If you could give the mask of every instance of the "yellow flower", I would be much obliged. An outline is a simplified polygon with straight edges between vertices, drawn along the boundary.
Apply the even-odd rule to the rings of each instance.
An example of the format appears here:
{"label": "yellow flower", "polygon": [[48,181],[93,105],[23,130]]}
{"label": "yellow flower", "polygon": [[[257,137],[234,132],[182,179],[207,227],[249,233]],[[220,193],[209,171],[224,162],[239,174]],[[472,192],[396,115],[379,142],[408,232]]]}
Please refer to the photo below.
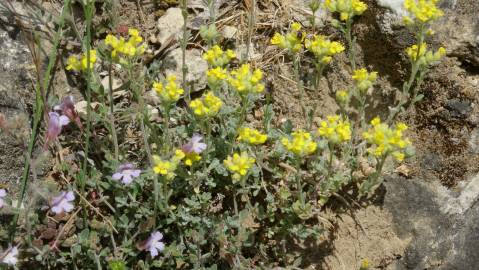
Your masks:
{"label": "yellow flower", "polygon": [[318,130],[318,134],[326,138],[331,144],[336,144],[348,141],[351,139],[351,128],[349,122],[341,119],[337,114],[333,116],[328,116],[326,121],[322,121]]}
{"label": "yellow flower", "polygon": [[352,77],[355,82],[356,86],[361,92],[365,92],[370,88],[371,88],[376,81],[377,77],[377,72],[372,72],[368,73],[366,69],[362,68],[363,69],[358,69],[353,71],[353,75]]}
{"label": "yellow flower", "polygon": [[186,165],[190,167],[192,166],[194,162],[201,160],[201,156],[197,153],[195,152],[192,152],[185,154],[184,162],[185,164]]}
{"label": "yellow flower", "polygon": [[345,50],[344,46],[340,43],[335,41],[331,41],[327,39],[325,35],[314,35],[312,40],[308,39],[305,40],[305,46],[307,50],[313,53],[318,61],[322,64],[328,64],[331,60],[333,55],[337,54]]}
{"label": "yellow flower", "polygon": [[255,159],[251,157],[245,152],[241,152],[240,154],[238,153],[234,153],[233,156],[228,156],[223,162],[225,166],[233,175],[232,177],[234,182],[238,181],[247,174],[249,170],[255,162]]}
{"label": "yellow flower", "polygon": [[349,102],[349,97],[350,99],[348,92],[345,90],[340,90],[336,92],[336,99],[338,103],[344,106],[345,105]]}
{"label": "yellow flower", "polygon": [[265,143],[267,139],[267,135],[262,133],[255,129],[247,128],[249,127],[244,127],[239,130],[239,133],[238,140],[254,145],[259,145]]}
{"label": "yellow flower", "polygon": [[405,148],[411,144],[409,140],[403,136],[403,132],[408,128],[406,124],[402,123],[398,123],[395,128],[391,128],[386,124],[381,122],[380,118],[376,116],[371,122],[372,128],[362,134],[363,138],[371,145],[368,149],[368,151],[375,156],[383,158],[391,153],[396,160],[401,161],[405,158]]}
{"label": "yellow flower", "polygon": [[242,95],[246,95],[250,93],[260,93],[264,91],[265,86],[261,82],[263,75],[262,71],[258,69],[253,70],[252,72],[249,64],[243,64],[240,68],[231,72],[231,76],[228,79],[229,84],[235,89]]}
{"label": "yellow flower", "polygon": [[417,63],[421,66],[427,66],[439,61],[441,58],[445,56],[446,52],[445,48],[441,47],[435,52],[432,51],[427,49],[427,45],[424,41],[419,47],[415,44],[410,47],[406,48],[406,52],[411,62],[416,63]]}
{"label": "yellow flower", "polygon": [[96,50],[90,50],[90,57],[89,66],[88,63],[87,55],[85,52],[81,57],[81,59],[78,58],[78,56],[70,56],[67,61],[67,65],[66,68],[67,70],[80,71],[84,72],[88,69],[88,65],[91,71],[92,70],[97,60]]}
{"label": "yellow flower", "polygon": [[146,49],[146,44],[142,44],[143,38],[139,35],[139,31],[134,28],[129,28],[128,31],[129,36],[128,41],[123,37],[118,38],[111,34],[107,35],[104,41],[105,45],[108,45],[111,49],[111,58],[116,62],[122,63],[126,61],[124,58],[129,58],[133,57],[138,56],[144,53]]}
{"label": "yellow flower", "polygon": [[355,15],[361,15],[366,10],[368,6],[363,2],[359,0],[325,0],[324,7],[328,9],[331,13],[338,12],[340,15],[340,20],[345,21],[352,19]]}
{"label": "yellow flower", "polygon": [[211,88],[217,88],[223,81],[227,79],[228,75],[227,70],[221,67],[215,67],[217,68],[209,69],[207,72],[207,80],[210,87]]}
{"label": "yellow flower", "polygon": [[178,149],[176,151],[175,149],[175,154],[169,159],[171,160],[164,160],[159,157],[160,156],[155,155],[151,158],[153,158],[154,165],[153,170],[156,174],[160,174],[161,175],[166,176],[166,178],[170,180],[174,178],[177,167],[183,158],[185,158],[185,153]]}
{"label": "yellow flower", "polygon": [[164,83],[158,82],[154,82],[153,84],[153,88],[162,101],[166,103],[173,103],[178,101],[180,97],[184,92],[183,88],[179,88],[176,82],[176,76],[172,75],[168,75],[170,76],[167,76],[167,81],[166,86]]}
{"label": "yellow flower", "polygon": [[286,149],[291,152],[300,157],[303,157],[311,154],[315,152],[317,147],[317,143],[313,140],[311,134],[303,130],[299,130],[292,133],[292,139],[285,137],[281,138],[281,142]]}
{"label": "yellow flower", "polygon": [[223,103],[222,103],[221,99],[217,97],[210,91],[208,91],[200,98],[195,99],[190,102],[189,106],[193,111],[194,114],[199,117],[212,117],[216,115],[219,111],[221,108]]}
{"label": "yellow flower", "polygon": [[229,50],[223,51],[220,46],[216,45],[209,50],[207,51],[203,54],[203,59],[207,61],[211,66],[216,67],[222,67],[229,63],[232,59],[236,58],[236,54],[231,50]]}
{"label": "yellow flower", "polygon": [[444,15],[443,11],[439,9],[436,5],[439,0],[404,0],[404,8],[408,11],[409,15],[404,17],[403,19],[406,25],[411,25],[415,23],[420,24],[428,23],[436,20],[440,17]]}
{"label": "yellow flower", "polygon": [[275,45],[282,49],[286,49],[291,53],[295,53],[299,52],[302,48],[302,43],[305,36],[304,32],[300,32],[301,28],[301,24],[294,22],[291,26],[291,31],[285,34],[286,35],[282,35],[279,33],[275,33],[271,40],[270,41],[272,45]]}

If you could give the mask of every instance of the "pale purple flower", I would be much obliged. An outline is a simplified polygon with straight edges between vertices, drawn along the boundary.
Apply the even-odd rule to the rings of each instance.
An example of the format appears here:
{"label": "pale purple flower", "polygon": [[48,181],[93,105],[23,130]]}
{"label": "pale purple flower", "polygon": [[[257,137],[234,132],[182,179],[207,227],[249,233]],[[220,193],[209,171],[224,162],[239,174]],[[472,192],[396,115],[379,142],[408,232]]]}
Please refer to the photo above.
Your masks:
{"label": "pale purple flower", "polygon": [[164,243],[161,241],[163,238],[163,234],[157,231],[154,231],[148,239],[145,245],[145,249],[148,250],[153,258],[157,256],[159,252],[163,251],[165,247]]}
{"label": "pale purple flower", "polygon": [[6,197],[7,194],[5,189],[0,189],[0,208],[2,208],[3,207],[5,203],[3,199],[5,197]]}
{"label": "pale purple flower", "polygon": [[134,165],[130,163],[126,163],[119,166],[116,172],[112,175],[112,179],[117,181],[121,180],[122,183],[126,185],[130,184],[133,180],[133,178],[135,178],[139,176],[142,170],[136,169]]}
{"label": "pale purple flower", "polygon": [[70,212],[73,210],[74,206],[72,202],[75,200],[74,192],[72,191],[63,192],[65,191],[61,192],[59,196],[53,198],[51,202],[51,211],[56,214],[59,214],[65,212]]}
{"label": "pale purple flower", "polygon": [[75,108],[74,101],[74,97],[70,95],[65,97],[64,97],[59,105],[56,105],[53,109],[62,113],[60,114],[67,116],[71,121],[75,122],[77,126],[81,129],[83,128],[81,123],[80,118]]}
{"label": "pale purple flower", "polygon": [[201,135],[197,134],[193,134],[193,135],[189,142],[186,144],[182,146],[182,151],[187,154],[190,153],[194,152],[198,154],[199,154],[207,148],[207,146],[205,143],[201,142],[203,139],[203,137]]}
{"label": "pale purple flower", "polygon": [[44,148],[47,148],[48,144],[57,138],[60,134],[63,126],[67,125],[70,121],[68,117],[64,115],[60,115],[56,112],[50,112],[49,115],[49,121],[46,136]]}
{"label": "pale purple flower", "polygon": [[2,263],[13,266],[14,265],[17,263],[18,259],[17,257],[18,257],[19,252],[17,247],[16,246],[14,247],[9,247],[5,252],[5,253],[0,256],[1,260]]}

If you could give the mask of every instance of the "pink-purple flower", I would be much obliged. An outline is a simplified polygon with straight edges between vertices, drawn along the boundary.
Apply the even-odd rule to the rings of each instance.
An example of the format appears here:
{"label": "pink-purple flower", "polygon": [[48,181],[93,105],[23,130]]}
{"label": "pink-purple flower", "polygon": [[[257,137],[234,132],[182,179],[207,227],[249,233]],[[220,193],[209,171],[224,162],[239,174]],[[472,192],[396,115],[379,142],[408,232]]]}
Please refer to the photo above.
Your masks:
{"label": "pink-purple flower", "polygon": [[197,154],[199,154],[207,148],[207,146],[205,143],[201,142],[203,139],[203,137],[201,135],[197,134],[193,134],[192,138],[190,139],[188,143],[182,146],[182,151],[186,154],[194,152]]}
{"label": "pink-purple flower", "polygon": [[56,111],[58,111],[63,115],[67,116],[71,121],[75,122],[77,126],[81,129],[83,129],[83,127],[81,123],[80,118],[75,108],[74,101],[74,97],[70,95],[65,97],[64,97],[59,105],[56,105],[53,109]]}
{"label": "pink-purple flower", "polygon": [[50,112],[49,115],[49,120],[48,125],[45,142],[44,148],[47,148],[48,145],[60,135],[63,126],[67,125],[70,121],[68,117],[64,115],[60,115],[56,112]]}
{"label": "pink-purple flower", "polygon": [[154,231],[150,236],[147,241],[145,245],[145,249],[148,250],[153,258],[157,256],[158,254],[164,250],[165,246],[163,242],[161,241],[163,238],[163,234],[157,231]]}
{"label": "pink-purple flower", "polygon": [[0,207],[1,209],[4,205],[5,204],[4,199],[6,197],[7,193],[5,189],[0,189]]}
{"label": "pink-purple flower", "polygon": [[14,247],[10,247],[0,256],[1,260],[2,263],[13,266],[17,264],[18,258],[17,258],[19,253],[18,249],[15,245]]}
{"label": "pink-purple flower", "polygon": [[122,183],[126,185],[130,184],[133,180],[135,178],[139,176],[142,170],[136,169],[134,165],[130,163],[126,163],[119,166],[116,172],[112,175],[112,179],[117,181],[121,181]]}
{"label": "pink-purple flower", "polygon": [[60,214],[64,212],[70,212],[73,210],[74,206],[72,202],[76,199],[75,198],[73,191],[66,191],[68,192],[62,191],[59,196],[53,198],[51,202],[51,211],[56,214]]}

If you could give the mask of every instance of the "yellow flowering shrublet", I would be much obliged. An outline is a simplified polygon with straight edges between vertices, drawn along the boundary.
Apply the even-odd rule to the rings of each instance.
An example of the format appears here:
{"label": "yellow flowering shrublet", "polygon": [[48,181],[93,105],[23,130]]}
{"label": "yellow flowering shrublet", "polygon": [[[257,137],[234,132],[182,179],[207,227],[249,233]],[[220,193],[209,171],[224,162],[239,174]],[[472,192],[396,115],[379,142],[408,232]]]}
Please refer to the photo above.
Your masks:
{"label": "yellow flowering shrublet", "polygon": [[223,161],[224,165],[229,171],[233,173],[232,179],[235,181],[238,181],[247,174],[249,170],[255,162],[255,159],[251,157],[245,152],[241,152],[240,154],[238,153],[234,153],[233,156],[229,156]]}
{"label": "yellow flowering shrublet", "polygon": [[445,48],[441,47],[435,52],[432,51],[427,49],[427,45],[424,41],[419,47],[417,45],[413,45],[410,47],[406,48],[406,52],[409,58],[412,63],[417,63],[421,66],[425,66],[433,64],[436,62],[438,62],[441,58],[445,56],[446,52]]}
{"label": "yellow flowering shrublet", "polygon": [[371,88],[376,81],[377,77],[377,72],[372,72],[368,73],[366,69],[362,68],[363,69],[358,69],[353,71],[352,79],[356,82],[355,83],[356,87],[362,92],[364,92]]}
{"label": "yellow flowering shrublet", "polygon": [[351,130],[350,123],[346,120],[342,120],[340,116],[336,115],[332,116],[327,116],[327,120],[321,122],[318,130],[318,134],[326,138],[331,144],[336,144],[348,141],[351,139]]}
{"label": "yellow flowering shrublet", "polygon": [[199,117],[212,117],[216,115],[222,107],[223,103],[220,98],[216,97],[211,91],[209,91],[206,93],[200,98],[195,99],[190,102],[189,106],[193,111],[194,114]]}
{"label": "yellow flowering shrublet", "polygon": [[246,127],[244,127],[239,130],[239,133],[238,140],[254,145],[259,145],[265,143],[267,139],[267,135],[260,132],[258,130]]}
{"label": "yellow flowering shrublet", "polygon": [[[73,55],[68,58],[67,63],[66,70],[71,70],[75,71],[82,72],[86,71],[88,68],[88,63],[87,54],[85,53],[81,56],[80,60],[78,56]],[[89,68],[92,70],[97,60],[96,50],[90,50]]]}
{"label": "yellow flowering shrublet", "polygon": [[376,116],[371,122],[372,128],[362,134],[363,138],[372,146],[368,150],[368,152],[379,158],[384,158],[391,153],[396,160],[401,161],[405,158],[405,149],[412,144],[408,139],[403,137],[403,132],[408,128],[406,124],[402,123],[398,123],[395,128],[391,128],[386,124],[381,122],[380,118]]}
{"label": "yellow flowering shrublet", "polygon": [[285,35],[283,35],[279,33],[275,33],[271,40],[271,44],[277,46],[282,49],[286,49],[291,53],[295,53],[299,52],[302,48],[302,45],[305,35],[303,32],[300,32],[301,28],[301,24],[294,22],[291,26],[291,31],[289,32]]}
{"label": "yellow flowering shrublet", "polygon": [[330,63],[333,55],[343,52],[345,48],[340,42],[332,41],[328,40],[326,36],[322,35],[314,35],[313,40],[307,39],[305,41],[305,46],[307,50],[314,54],[316,58],[320,63],[325,65]]}
{"label": "yellow flowering shrublet", "polygon": [[215,88],[219,86],[223,81],[227,79],[228,75],[228,74],[227,70],[221,67],[215,67],[217,68],[209,69],[207,72],[207,80],[208,84],[211,88]]}
{"label": "yellow flowering shrublet", "polygon": [[421,24],[428,23],[433,21],[444,15],[443,11],[439,9],[436,5],[439,0],[404,0],[404,7],[408,12],[410,16],[404,16],[403,20],[406,25],[412,25],[416,23]]}
{"label": "yellow flowering shrublet", "polygon": [[177,85],[176,80],[176,76],[172,75],[168,75],[170,76],[167,76],[167,83],[165,84],[161,82],[154,82],[153,84],[153,88],[162,101],[168,103],[173,103],[178,101],[180,97],[184,92],[184,90]]}
{"label": "yellow flowering shrublet", "polygon": [[281,138],[281,142],[286,149],[291,152],[297,156],[302,157],[309,155],[315,152],[317,148],[317,144],[312,137],[310,133],[300,129],[292,133],[292,139],[285,137]]}
{"label": "yellow flowering shrublet", "polygon": [[254,94],[260,93],[264,91],[265,87],[261,82],[263,75],[262,71],[259,69],[255,69],[252,72],[249,64],[243,64],[240,68],[231,72],[231,76],[228,79],[229,84],[235,89],[242,95],[246,95],[250,93],[256,93]]}
{"label": "yellow flowering shrublet", "polygon": [[108,34],[103,42],[111,48],[111,58],[115,61],[120,62],[126,61],[122,57],[130,58],[141,55],[145,52],[146,48],[146,44],[142,44],[143,38],[139,35],[139,31],[133,28],[129,28],[128,31],[129,37],[126,41],[124,37],[118,38],[112,34]]}
{"label": "yellow flowering shrublet", "polygon": [[153,169],[154,173],[164,176],[168,179],[170,180],[174,178],[177,167],[181,161],[185,156],[184,152],[178,149],[175,152],[174,156],[168,160],[164,160],[159,157],[160,156],[155,155],[151,158],[153,158],[154,165]]}
{"label": "yellow flowering shrublet", "polygon": [[352,19],[355,15],[360,15],[366,10],[368,6],[363,2],[359,0],[325,0],[324,5],[331,13],[338,12],[340,15],[340,20],[345,21]]}
{"label": "yellow flowering shrublet", "polygon": [[203,59],[207,61],[209,65],[213,66],[214,67],[222,67],[229,63],[232,59],[236,58],[236,54],[231,50],[229,49],[225,51],[222,50],[220,46],[216,45],[209,50],[207,51],[203,54]]}

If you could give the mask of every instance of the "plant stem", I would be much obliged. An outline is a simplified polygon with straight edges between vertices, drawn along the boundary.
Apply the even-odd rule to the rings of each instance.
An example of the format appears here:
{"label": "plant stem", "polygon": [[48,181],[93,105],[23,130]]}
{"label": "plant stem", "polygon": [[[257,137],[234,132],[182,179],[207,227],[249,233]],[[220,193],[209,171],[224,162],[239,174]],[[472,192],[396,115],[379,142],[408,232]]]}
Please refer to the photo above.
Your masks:
{"label": "plant stem", "polygon": [[298,197],[302,207],[304,207],[305,203],[305,200],[302,187],[301,174],[301,163],[300,158],[296,158],[295,161],[295,166],[297,171],[296,178],[296,183],[298,191]]}
{"label": "plant stem", "polygon": [[109,102],[110,107],[109,120],[111,128],[112,135],[114,146],[115,160],[119,160],[119,147],[118,140],[115,123],[114,110],[113,86],[112,75],[112,63],[110,59],[109,66],[109,71],[108,69],[109,75]]}
{"label": "plant stem", "polygon": [[188,41],[187,22],[188,18],[187,5],[187,0],[181,0],[181,6],[183,21],[183,28],[182,26],[183,35],[181,43],[182,57],[182,88],[187,92],[186,95],[188,104],[190,100],[190,93],[189,89],[186,84],[186,78],[188,70],[188,68],[186,64],[186,49]]}
{"label": "plant stem", "polygon": [[354,45],[355,47],[355,41],[352,36],[352,24],[353,20],[351,18],[347,20],[346,25],[345,33],[346,35],[346,39],[348,43],[349,54],[349,58],[352,70],[356,70],[356,65],[355,50]]}
{"label": "plant stem", "polygon": [[163,124],[163,137],[164,151],[167,152],[168,152],[170,147],[169,128],[170,110],[170,104],[167,104],[165,107],[165,112]]}
{"label": "plant stem", "polygon": [[299,92],[299,96],[302,112],[305,119],[307,119],[307,114],[304,102],[304,91],[303,84],[300,77],[299,73],[300,67],[300,58],[298,54],[298,56],[292,55],[293,57],[294,74],[297,85]]}
{"label": "plant stem", "polygon": [[256,4],[256,0],[252,0],[251,2],[251,6],[249,11],[248,22],[248,28],[247,39],[248,39],[247,43],[246,54],[246,59],[244,60],[248,61],[250,53],[250,49],[252,41],[252,35],[255,22],[255,14]]}

